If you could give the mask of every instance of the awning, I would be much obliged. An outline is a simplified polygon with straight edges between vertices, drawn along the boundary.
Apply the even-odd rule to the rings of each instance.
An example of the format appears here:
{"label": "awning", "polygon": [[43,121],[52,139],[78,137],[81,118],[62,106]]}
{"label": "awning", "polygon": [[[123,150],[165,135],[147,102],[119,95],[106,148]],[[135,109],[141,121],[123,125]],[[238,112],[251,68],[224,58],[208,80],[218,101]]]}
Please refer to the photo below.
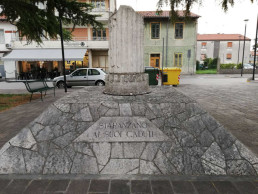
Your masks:
{"label": "awning", "polygon": [[[59,49],[20,49],[12,50],[9,54],[4,57],[1,58],[2,61],[62,61],[62,53],[61,48]],[[82,61],[87,49],[64,49],[65,60],[68,61]]]}

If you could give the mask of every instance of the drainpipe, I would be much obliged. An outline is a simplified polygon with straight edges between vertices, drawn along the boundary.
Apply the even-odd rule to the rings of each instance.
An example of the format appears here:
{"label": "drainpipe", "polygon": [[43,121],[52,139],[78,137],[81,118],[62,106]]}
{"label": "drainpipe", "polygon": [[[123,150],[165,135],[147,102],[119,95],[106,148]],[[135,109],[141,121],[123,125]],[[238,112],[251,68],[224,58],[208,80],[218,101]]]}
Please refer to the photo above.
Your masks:
{"label": "drainpipe", "polygon": [[163,37],[163,41],[162,52],[162,75],[161,73],[162,79],[161,78],[162,81],[161,85],[163,85],[163,74],[164,60],[164,39]]}
{"label": "drainpipe", "polygon": [[169,18],[168,18],[166,30],[166,67],[169,65],[167,65],[168,51],[168,28],[169,22]]}

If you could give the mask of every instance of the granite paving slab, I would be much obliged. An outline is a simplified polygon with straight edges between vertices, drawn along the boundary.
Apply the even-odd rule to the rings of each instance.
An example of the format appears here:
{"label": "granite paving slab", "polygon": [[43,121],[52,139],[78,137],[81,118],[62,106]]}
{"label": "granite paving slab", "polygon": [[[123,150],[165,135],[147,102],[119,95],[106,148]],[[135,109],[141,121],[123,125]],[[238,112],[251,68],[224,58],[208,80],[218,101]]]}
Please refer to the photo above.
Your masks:
{"label": "granite paving slab", "polygon": [[258,189],[255,185],[257,178],[253,177],[217,177],[206,176],[202,177],[198,176],[194,177],[158,177],[152,176],[132,177],[128,179],[120,177],[104,179],[108,177],[100,177],[96,179],[75,176],[75,177],[60,176],[56,177],[51,176],[47,177],[42,176],[32,180],[30,176],[17,176],[12,178],[8,177],[0,177],[0,181],[2,188],[0,188],[0,193],[3,194],[23,193],[44,194],[52,193],[75,194],[104,194],[102,193],[111,194],[133,194],[138,193],[163,194],[180,194],[184,193],[197,194],[209,193],[214,194],[230,193],[251,194],[256,194]]}

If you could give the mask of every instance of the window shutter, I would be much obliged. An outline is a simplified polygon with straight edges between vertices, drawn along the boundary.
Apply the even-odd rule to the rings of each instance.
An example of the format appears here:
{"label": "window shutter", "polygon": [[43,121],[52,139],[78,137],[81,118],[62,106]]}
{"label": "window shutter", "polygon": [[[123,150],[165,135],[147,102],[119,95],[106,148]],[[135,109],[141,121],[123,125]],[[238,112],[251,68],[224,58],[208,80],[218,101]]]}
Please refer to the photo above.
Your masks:
{"label": "window shutter", "polygon": [[232,54],[227,54],[227,59],[231,59],[232,58]]}
{"label": "window shutter", "polygon": [[232,47],[232,42],[228,42],[227,45],[227,47]]}

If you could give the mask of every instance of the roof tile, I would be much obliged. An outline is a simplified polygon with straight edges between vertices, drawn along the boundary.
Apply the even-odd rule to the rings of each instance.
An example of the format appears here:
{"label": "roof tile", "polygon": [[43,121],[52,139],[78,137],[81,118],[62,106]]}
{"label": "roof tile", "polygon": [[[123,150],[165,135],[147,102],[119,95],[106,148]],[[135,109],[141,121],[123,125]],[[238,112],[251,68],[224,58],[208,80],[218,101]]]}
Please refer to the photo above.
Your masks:
{"label": "roof tile", "polygon": [[[145,18],[166,18],[170,17],[170,11],[162,11],[159,15],[158,12],[154,11],[136,11]],[[184,11],[177,11],[177,12],[180,18],[181,17],[185,17]],[[196,14],[190,12],[190,17],[195,18],[199,18],[200,16]]]}
{"label": "roof tile", "polygon": [[[228,41],[229,40],[244,40],[244,37],[243,35],[239,34],[198,34],[197,37],[197,41],[206,41],[221,40],[221,41],[224,40]],[[250,38],[246,37],[245,38],[247,40],[251,40]]]}

